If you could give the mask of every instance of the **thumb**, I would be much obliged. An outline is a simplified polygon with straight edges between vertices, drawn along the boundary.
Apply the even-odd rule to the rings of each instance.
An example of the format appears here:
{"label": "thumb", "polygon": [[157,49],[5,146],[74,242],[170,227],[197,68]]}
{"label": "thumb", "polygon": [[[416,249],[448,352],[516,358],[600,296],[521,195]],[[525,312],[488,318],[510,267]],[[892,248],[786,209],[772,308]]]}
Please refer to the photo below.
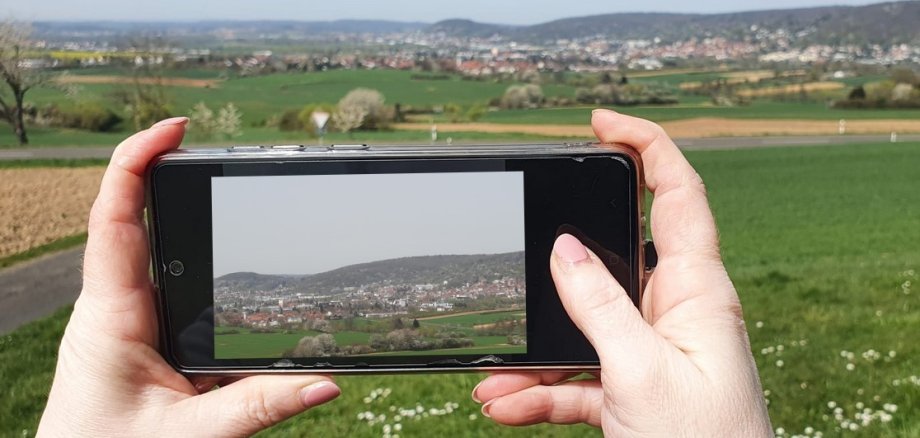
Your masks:
{"label": "thumb", "polygon": [[[179,410],[186,415],[194,415],[198,418],[190,418],[188,426],[193,427],[207,424],[213,436],[249,436],[313,407],[323,404],[337,397],[341,392],[338,386],[326,377],[322,376],[252,376],[204,394],[190,398],[175,406]],[[184,403],[194,404],[189,406]]]}
{"label": "thumb", "polygon": [[595,254],[589,250],[576,238],[568,234],[562,234],[556,239],[550,264],[551,272],[560,298],[569,316],[595,349],[602,363],[623,369],[636,368],[637,363],[651,363],[662,341],[644,319],[625,291]]}

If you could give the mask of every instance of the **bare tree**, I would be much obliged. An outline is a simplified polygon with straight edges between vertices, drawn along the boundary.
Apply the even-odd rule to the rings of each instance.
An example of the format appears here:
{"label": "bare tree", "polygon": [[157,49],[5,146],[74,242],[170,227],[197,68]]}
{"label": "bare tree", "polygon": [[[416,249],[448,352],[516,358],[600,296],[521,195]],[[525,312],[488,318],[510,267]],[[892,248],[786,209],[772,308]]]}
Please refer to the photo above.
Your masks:
{"label": "bare tree", "polygon": [[41,70],[41,66],[33,64],[30,60],[25,58],[25,54],[31,32],[31,27],[23,23],[8,20],[0,24],[0,75],[6,87],[0,87],[0,110],[3,118],[11,124],[19,144],[24,145],[28,143],[28,138],[24,124],[25,96],[28,91],[50,81],[50,76]]}
{"label": "bare tree", "polygon": [[125,106],[125,111],[135,130],[141,130],[160,120],[171,117],[170,100],[163,75],[164,63],[168,61],[167,55],[169,51],[168,45],[159,39],[147,38],[140,41],[133,41],[132,45],[137,53],[135,57],[135,65],[132,71],[132,81],[130,85],[116,90],[113,94],[115,100]]}

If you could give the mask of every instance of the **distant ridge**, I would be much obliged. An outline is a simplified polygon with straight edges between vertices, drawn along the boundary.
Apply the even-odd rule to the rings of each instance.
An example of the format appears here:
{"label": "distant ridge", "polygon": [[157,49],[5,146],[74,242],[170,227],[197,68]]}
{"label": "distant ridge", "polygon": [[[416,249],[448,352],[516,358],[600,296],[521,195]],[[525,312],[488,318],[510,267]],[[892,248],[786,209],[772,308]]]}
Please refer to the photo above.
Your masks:
{"label": "distant ridge", "polygon": [[526,26],[482,23],[466,19],[453,19],[430,23],[377,20],[298,21],[288,20],[262,20],[236,21],[220,20],[179,22],[41,21],[32,24],[38,36],[54,38],[78,39],[95,35],[109,37],[145,35],[186,37],[193,36],[227,39],[261,39],[274,40],[322,38],[333,34],[380,34],[417,33],[464,38],[486,38],[495,37],[524,42],[543,43],[556,40],[599,36],[619,40],[660,38],[663,42],[682,41],[693,38],[722,37],[735,41],[751,37],[757,29],[769,31],[785,30],[795,45],[820,44],[892,44],[907,43],[920,44],[920,0],[872,4],[864,6],[835,6],[709,14],[654,13],[617,13],[567,18]]}
{"label": "distant ridge", "polygon": [[214,288],[227,287],[244,290],[272,290],[284,287],[293,287],[308,294],[341,293],[345,287],[359,287],[370,283],[404,285],[426,284],[447,282],[448,286],[459,286],[466,283],[481,280],[491,280],[506,276],[524,278],[524,253],[522,251],[501,254],[453,255],[441,255],[398,258],[351,265],[312,275],[271,275],[248,272],[237,272],[224,275],[215,279]]}
{"label": "distant ridge", "polygon": [[484,30],[491,30],[496,34],[509,38],[525,41],[542,42],[548,40],[578,38],[599,35],[617,39],[650,39],[658,37],[665,41],[684,40],[694,37],[721,36],[733,40],[739,40],[752,33],[751,26],[768,30],[785,29],[793,35],[806,32],[795,39],[810,43],[840,44],[851,43],[920,43],[920,1],[879,3],[865,6],[838,6],[712,14],[634,13],[618,13],[561,19],[534,25],[517,27],[494,25],[479,25],[479,23],[467,21],[461,26],[442,25],[459,20],[435,23],[427,31],[443,32],[462,37],[480,36]]}

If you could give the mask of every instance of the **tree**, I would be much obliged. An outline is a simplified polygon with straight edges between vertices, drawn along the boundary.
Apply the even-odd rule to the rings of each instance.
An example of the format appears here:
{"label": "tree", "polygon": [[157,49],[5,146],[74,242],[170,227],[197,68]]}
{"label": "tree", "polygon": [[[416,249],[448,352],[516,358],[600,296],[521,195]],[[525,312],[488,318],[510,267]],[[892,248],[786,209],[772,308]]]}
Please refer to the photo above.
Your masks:
{"label": "tree", "polygon": [[218,137],[226,139],[232,138],[241,135],[242,114],[233,103],[228,103],[218,111],[217,116],[204,102],[199,102],[193,108],[190,115],[190,131],[198,138],[204,140],[208,140]]}
{"label": "tree", "polygon": [[216,126],[214,112],[203,102],[199,102],[193,107],[189,116],[190,120],[189,129],[193,135],[200,139],[212,139]]}
{"label": "tree", "polygon": [[133,43],[134,48],[147,56],[137,55],[135,62],[135,66],[132,72],[132,80],[130,86],[116,90],[113,94],[116,101],[124,105],[125,111],[132,123],[135,130],[141,130],[160,120],[170,117],[169,97],[166,91],[162,73],[162,66],[164,59],[162,55],[154,55],[168,52],[168,47],[158,41],[148,40],[139,43]]}
{"label": "tree", "polygon": [[351,91],[338,102],[337,110],[333,115],[333,121],[342,132],[349,132],[355,129],[361,128],[372,130],[383,128],[393,119],[392,111],[384,105],[385,100],[383,95],[378,91],[365,88],[358,88]]}
{"label": "tree", "polygon": [[242,114],[232,102],[228,102],[224,107],[220,109],[216,121],[216,129],[218,133],[228,139],[242,135],[241,124],[242,126]]}
{"label": "tree", "polygon": [[412,325],[412,326],[414,329],[418,329],[420,327],[420,323],[419,323],[418,319],[414,319]]}
{"label": "tree", "polygon": [[0,76],[6,86],[0,89],[0,115],[12,126],[19,145],[28,145],[28,138],[24,122],[25,98],[26,93],[32,89],[50,82],[50,76],[43,72],[40,67],[33,64],[24,56],[29,40],[31,29],[28,25],[9,20],[0,24]]}
{"label": "tree", "polygon": [[509,87],[505,92],[501,99],[501,106],[505,108],[515,109],[526,108],[533,108],[537,107],[544,102],[544,95],[541,87],[534,84],[527,84],[525,85],[514,85]]}
{"label": "tree", "polygon": [[852,89],[848,96],[848,100],[865,100],[867,96],[864,87],[860,85]]}

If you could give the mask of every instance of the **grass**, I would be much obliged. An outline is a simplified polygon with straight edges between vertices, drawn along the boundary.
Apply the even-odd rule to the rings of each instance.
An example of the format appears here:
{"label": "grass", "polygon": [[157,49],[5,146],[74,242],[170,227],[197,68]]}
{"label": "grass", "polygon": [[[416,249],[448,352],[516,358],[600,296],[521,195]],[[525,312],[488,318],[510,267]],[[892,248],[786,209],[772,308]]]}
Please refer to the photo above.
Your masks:
{"label": "grass", "polygon": [[[316,336],[323,333],[310,330],[301,330],[285,334],[281,333],[276,334],[256,333],[241,329],[239,334],[222,334],[216,336],[215,354],[217,358],[255,358],[280,357],[284,351],[294,348],[300,339],[306,336]],[[370,336],[369,332],[343,331],[333,334],[337,344],[342,346],[367,343]]]}
{"label": "grass", "polygon": [[[301,338],[308,336],[317,336],[323,333],[312,330],[296,330],[285,333],[254,333],[249,329],[244,328],[236,329],[237,333],[220,333],[231,329],[219,329],[215,339],[215,354],[217,358],[254,358],[281,357],[284,352],[295,347]],[[490,353],[520,352],[525,347],[512,347],[517,349],[513,351],[508,348],[495,346],[507,343],[507,336],[477,336],[472,326],[525,315],[522,311],[488,312],[453,316],[449,315],[419,321],[422,326],[442,326],[453,331],[458,331],[473,338],[475,348],[470,353],[479,353],[482,349],[495,348]],[[338,346],[363,344],[367,346],[372,333],[365,331],[342,331],[332,333]],[[383,355],[418,355],[447,353],[462,354],[469,349],[445,349],[441,350],[406,351],[379,353]],[[371,321],[365,319],[356,319],[356,325],[361,326]]]}
{"label": "grass", "polygon": [[[232,78],[224,81],[216,88],[166,87],[173,109],[177,114],[186,113],[198,102],[204,102],[213,107],[232,102],[243,112],[245,126],[262,121],[287,109],[294,108],[299,109],[310,103],[326,103],[335,104],[351,90],[360,87],[376,89],[383,94],[388,104],[399,103],[404,106],[428,106],[452,103],[465,106],[476,104],[485,104],[492,98],[500,97],[513,82],[479,81],[462,80],[458,75],[443,80],[413,79],[417,72],[389,70],[334,70],[325,72],[297,73],[282,73],[260,76]],[[122,86],[107,84],[80,84],[75,99],[68,98],[63,92],[49,89],[36,89],[29,94],[30,100],[39,106],[76,100],[110,102],[112,93]],[[566,85],[547,84],[542,88],[547,96],[561,95],[574,96],[574,87]]]}
{"label": "grass", "polygon": [[[690,152],[686,153],[706,181],[711,203],[720,227],[724,259],[742,299],[753,350],[768,397],[772,423],[790,433],[802,433],[807,426],[824,432],[824,436],[843,435],[828,403],[832,402],[851,420],[858,409],[880,410],[887,403],[898,405],[889,423],[877,422],[846,435],[920,437],[920,386],[908,380],[920,367],[920,345],[914,339],[920,323],[920,232],[920,203],[916,165],[920,160],[920,143],[885,144]],[[403,436],[600,436],[599,431],[585,427],[545,426],[522,428],[500,428],[480,416],[468,393],[481,377],[474,374],[448,375],[339,377],[344,393],[339,399],[266,431],[262,436],[381,436],[382,426],[355,420],[361,412],[394,416],[388,407],[442,409],[445,403],[458,403],[453,413],[403,421]],[[0,425],[8,434],[33,433],[49,386],[57,343],[67,319],[66,309],[52,317],[28,325],[3,338],[0,344],[0,378],[7,394],[0,399]],[[377,388],[392,389],[388,397],[369,397]],[[876,361],[869,349],[882,353]]]}
{"label": "grass", "polygon": [[[91,132],[79,130],[65,129],[34,128],[29,131],[30,142],[28,147],[61,147],[65,146],[84,147],[115,146],[129,136],[129,132]],[[310,145],[317,144],[320,139],[309,137],[305,132],[283,131],[274,128],[256,127],[244,127],[242,135],[231,140],[213,141],[202,142],[190,134],[183,143],[184,147],[194,147],[203,145],[278,144],[301,144]],[[324,143],[349,143],[364,142],[380,144],[393,143],[412,143],[429,144],[432,138],[429,131],[413,131],[393,130],[391,131],[361,131],[348,134],[335,132],[327,134],[324,138]],[[507,133],[449,132],[439,131],[438,136],[438,144],[444,144],[449,137],[453,143],[512,142],[546,140],[551,138],[530,134]],[[0,148],[18,148],[11,130],[7,125],[0,125]]]}
{"label": "grass", "polygon": [[74,247],[86,243],[87,233],[82,233],[77,235],[65,237],[40,246],[34,247],[25,251],[8,256],[0,258],[0,268],[5,268],[20,262],[32,259],[48,253],[62,250]]}
{"label": "grass", "polygon": [[[659,122],[700,117],[713,117],[737,119],[797,119],[820,120],[859,119],[920,119],[920,109],[864,110],[848,110],[828,108],[825,104],[812,102],[776,102],[764,100],[755,100],[751,105],[739,107],[718,107],[701,104],[697,105],[682,104],[673,106],[640,106],[611,108],[627,114]],[[509,110],[486,113],[481,122],[523,124],[586,124],[590,119],[590,112],[595,107],[573,107],[568,108]]]}

